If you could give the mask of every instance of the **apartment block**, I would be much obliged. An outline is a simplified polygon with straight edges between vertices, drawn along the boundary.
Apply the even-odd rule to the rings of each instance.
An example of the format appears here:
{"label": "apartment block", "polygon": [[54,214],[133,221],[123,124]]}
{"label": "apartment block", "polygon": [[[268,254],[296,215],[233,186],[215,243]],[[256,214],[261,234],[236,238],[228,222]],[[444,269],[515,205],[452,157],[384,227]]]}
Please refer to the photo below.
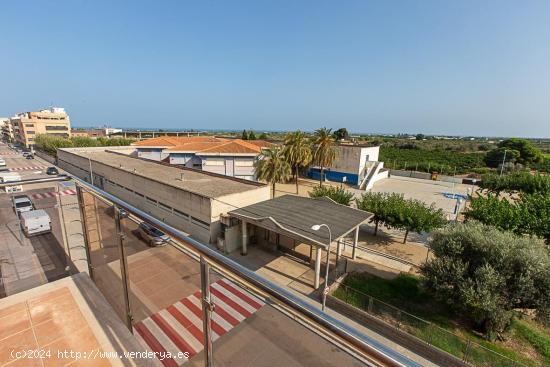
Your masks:
{"label": "apartment block", "polygon": [[63,108],[53,107],[48,109],[32,112],[27,112],[19,113],[10,119],[13,131],[13,140],[17,143],[29,147],[35,144],[35,139],[37,135],[42,134],[66,138],[71,136],[71,129],[69,117]]}

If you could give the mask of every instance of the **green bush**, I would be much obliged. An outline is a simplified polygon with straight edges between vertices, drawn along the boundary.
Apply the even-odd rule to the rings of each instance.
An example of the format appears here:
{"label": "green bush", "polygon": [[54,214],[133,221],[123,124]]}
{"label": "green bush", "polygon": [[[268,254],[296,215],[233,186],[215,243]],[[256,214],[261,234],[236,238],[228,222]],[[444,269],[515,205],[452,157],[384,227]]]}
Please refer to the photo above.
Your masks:
{"label": "green bush", "polygon": [[428,245],[436,257],[424,264],[421,269],[424,276],[424,286],[437,299],[447,304],[463,315],[467,315],[475,324],[482,331],[490,338],[507,329],[510,325],[514,315],[513,309],[533,309],[540,321],[549,322],[550,306],[550,255],[545,245],[538,240],[501,231],[493,227],[471,221],[463,224],[454,224],[434,233]]}
{"label": "green bush", "polygon": [[352,198],[353,198],[354,194],[348,191],[341,187],[328,186],[326,185],[324,186],[315,186],[309,194],[310,197],[314,198],[323,197],[327,197],[340,204],[349,206]]}

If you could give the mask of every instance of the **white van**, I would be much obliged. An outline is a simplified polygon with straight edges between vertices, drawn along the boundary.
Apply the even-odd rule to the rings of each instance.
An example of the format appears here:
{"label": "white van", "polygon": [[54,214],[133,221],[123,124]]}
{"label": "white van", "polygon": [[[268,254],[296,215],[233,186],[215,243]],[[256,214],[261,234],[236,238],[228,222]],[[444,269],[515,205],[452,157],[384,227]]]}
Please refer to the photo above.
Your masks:
{"label": "white van", "polygon": [[0,183],[14,182],[21,181],[21,177],[18,173],[8,172],[0,172]]}
{"label": "white van", "polygon": [[28,237],[45,233],[51,233],[51,221],[49,216],[44,210],[40,209],[21,213],[20,218],[21,216],[20,223],[21,227],[26,236]]}
{"label": "white van", "polygon": [[6,165],[6,163],[4,159],[0,157],[0,167],[5,167]]}

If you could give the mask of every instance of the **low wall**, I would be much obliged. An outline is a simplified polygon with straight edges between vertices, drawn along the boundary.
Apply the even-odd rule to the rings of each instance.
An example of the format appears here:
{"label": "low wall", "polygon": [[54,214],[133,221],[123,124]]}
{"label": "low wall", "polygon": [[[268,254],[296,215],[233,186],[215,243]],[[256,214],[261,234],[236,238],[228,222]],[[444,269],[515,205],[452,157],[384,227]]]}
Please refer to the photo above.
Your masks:
{"label": "low wall", "polygon": [[[397,170],[391,169],[390,171],[390,175],[402,177],[406,177],[415,178],[419,179],[432,180],[432,176],[430,173],[414,171]],[[463,178],[459,178],[451,176],[441,175],[437,175],[437,181],[440,181],[454,183],[463,183]]]}
{"label": "low wall", "polygon": [[471,367],[470,365],[459,359],[441,350],[431,346],[427,343],[407,333],[402,331],[387,323],[353,306],[348,304],[330,294],[327,296],[326,303],[328,307],[336,311],[365,326],[373,331],[398,344],[404,347],[434,363],[441,366],[458,367]]}

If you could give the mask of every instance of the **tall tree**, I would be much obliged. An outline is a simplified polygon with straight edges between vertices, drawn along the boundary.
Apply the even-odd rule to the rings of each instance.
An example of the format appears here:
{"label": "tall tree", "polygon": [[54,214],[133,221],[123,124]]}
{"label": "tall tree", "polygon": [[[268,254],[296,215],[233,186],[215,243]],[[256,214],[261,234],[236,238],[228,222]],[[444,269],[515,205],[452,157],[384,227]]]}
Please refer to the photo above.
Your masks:
{"label": "tall tree", "polygon": [[245,128],[242,132],[241,137],[242,140],[249,140],[249,133]]}
{"label": "tall tree", "polygon": [[312,151],[308,140],[305,134],[300,131],[295,131],[287,134],[284,140],[284,148],[283,148],[286,159],[293,169],[296,185],[296,193],[299,194],[298,175],[299,169],[308,166],[312,160]]}
{"label": "tall tree", "polygon": [[543,155],[541,151],[533,145],[531,141],[525,139],[515,138],[511,138],[504,140],[498,144],[499,148],[504,148],[510,150],[514,150],[519,152],[518,162],[524,165],[541,162],[543,159]]}
{"label": "tall tree", "polygon": [[324,173],[324,169],[331,166],[333,164],[336,157],[335,141],[334,141],[332,133],[332,129],[325,127],[318,129],[314,132],[313,141],[313,155],[314,161],[320,168],[320,186],[322,186],[323,179]]}
{"label": "tall tree", "polygon": [[290,164],[286,161],[283,150],[279,147],[273,147],[262,151],[262,156],[255,164],[255,174],[258,179],[263,180],[272,185],[273,198],[275,196],[275,187],[276,183],[284,181],[288,179],[291,173],[291,169]]}

